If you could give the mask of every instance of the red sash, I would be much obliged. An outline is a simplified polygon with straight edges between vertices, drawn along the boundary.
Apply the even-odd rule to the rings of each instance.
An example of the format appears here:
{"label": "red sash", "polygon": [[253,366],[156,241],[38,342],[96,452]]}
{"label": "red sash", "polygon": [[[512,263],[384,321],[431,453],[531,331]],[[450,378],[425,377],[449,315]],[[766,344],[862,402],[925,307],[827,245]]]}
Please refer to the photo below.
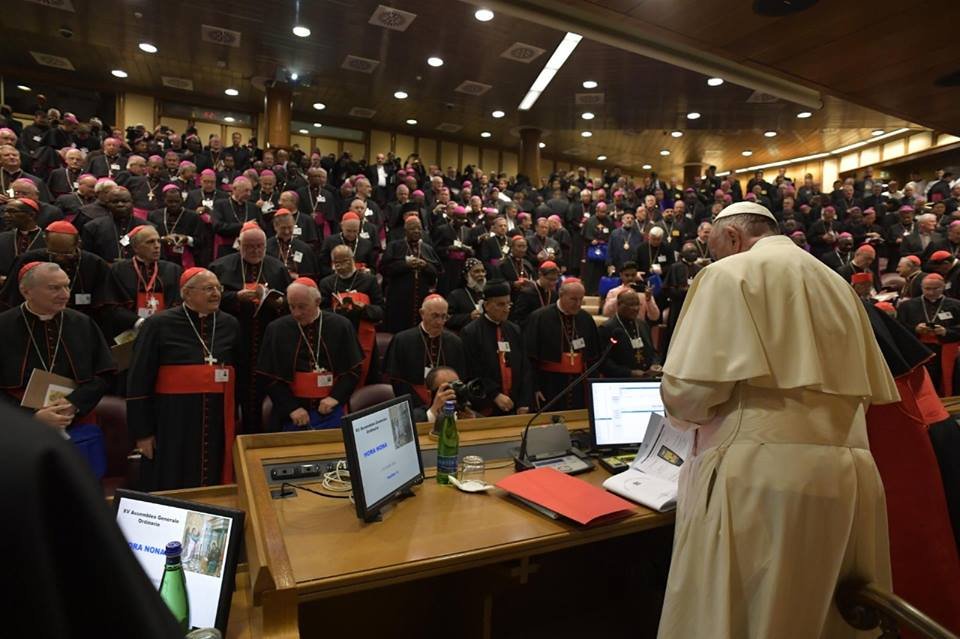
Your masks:
{"label": "red sash", "polygon": [[[361,385],[365,383],[372,359],[372,353],[375,345],[376,335],[376,329],[373,323],[367,320],[360,320],[358,327],[358,338],[363,354],[363,358],[360,377],[360,381]],[[370,297],[364,293],[353,291],[345,292],[332,296],[332,306],[335,311],[340,304],[340,296],[347,296],[364,304],[370,304]]]}
{"label": "red sash", "polygon": [[499,345],[503,339],[500,326],[498,324],[496,332],[497,349],[501,379],[501,388],[503,394],[509,396],[512,389],[512,369],[507,366],[506,357],[506,352],[500,350]]}
{"label": "red sash", "polygon": [[543,360],[539,361],[539,369],[547,372],[569,374],[581,374],[584,370],[582,353],[576,351],[572,356],[568,353],[561,353],[561,357],[560,362],[553,362]]}
{"label": "red sash", "polygon": [[135,207],[133,209],[133,216],[139,219],[146,221],[148,217],[148,211],[149,210]]}
{"label": "red sash", "polygon": [[332,388],[332,384],[328,386],[321,386],[319,378],[320,374],[333,376],[332,372],[328,371],[316,372],[318,371],[310,371],[308,372],[295,372],[293,382],[291,388],[294,396],[300,399],[323,399],[330,395]]}
{"label": "red sash", "polygon": [[937,336],[928,333],[920,336],[920,341],[929,344],[936,344],[940,345],[941,379],[941,390],[944,396],[949,396],[953,394],[953,373],[960,348],[960,343],[955,342],[941,344]]}
{"label": "red sash", "polygon": [[424,384],[414,385],[411,384],[411,386],[414,391],[421,400],[423,404],[428,407],[431,405],[431,393]]}
{"label": "red sash", "polygon": [[[231,483],[233,479],[232,450],[235,433],[235,389],[234,385],[235,375],[234,367],[203,364],[194,364],[190,365],[163,365],[159,367],[154,391],[159,394],[224,394],[224,460],[221,479],[223,483]],[[216,369],[226,369],[228,373],[228,382],[219,382],[214,379]]]}

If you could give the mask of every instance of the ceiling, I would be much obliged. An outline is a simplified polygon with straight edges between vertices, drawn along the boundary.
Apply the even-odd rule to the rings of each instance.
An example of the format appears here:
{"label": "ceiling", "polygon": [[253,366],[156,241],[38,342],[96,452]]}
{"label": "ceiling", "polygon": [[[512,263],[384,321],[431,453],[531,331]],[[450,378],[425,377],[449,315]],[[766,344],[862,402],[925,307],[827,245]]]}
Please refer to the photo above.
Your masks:
{"label": "ceiling", "polygon": [[[932,92],[892,90],[912,78],[919,84],[945,66],[939,47],[900,47],[885,11],[895,3],[878,0],[869,5],[884,28],[863,27],[865,21],[844,2],[822,1],[800,17],[776,20],[753,15],[748,2],[677,0],[612,1],[550,0],[555,12],[586,10],[602,23],[663,31],[680,42],[695,43],[753,65],[781,65],[808,85],[839,84],[848,100],[825,97],[823,107],[807,120],[796,119],[797,105],[780,99],[769,102],[750,102],[753,90],[730,83],[708,88],[705,76],[586,37],[529,113],[515,109],[564,34],[562,30],[499,12],[491,23],[477,22],[472,4],[447,0],[395,0],[390,7],[415,14],[401,31],[370,23],[379,5],[375,0],[303,0],[299,22],[313,30],[309,38],[294,37],[295,0],[239,0],[231,3],[131,0],[55,0],[76,10],[53,9],[54,0],[5,0],[17,10],[0,12],[0,69],[7,77],[61,82],[110,91],[141,90],[180,102],[253,112],[263,109],[263,84],[282,68],[310,78],[311,86],[295,90],[294,119],[357,128],[375,127],[505,147],[518,145],[517,127],[534,125],[544,130],[545,154],[594,165],[599,154],[607,155],[606,163],[638,171],[647,163],[664,175],[681,174],[685,162],[709,162],[723,170],[820,152],[868,138],[872,130],[910,126],[910,120],[950,130],[940,122],[960,122],[960,99],[934,109]],[[912,23],[923,28],[936,8],[956,12],[947,2],[921,2],[927,12],[903,5],[895,15],[910,11]],[[30,51],[67,57],[76,70],[65,71],[39,65]],[[239,32],[239,46],[223,45],[233,34],[218,32],[221,43],[204,41],[201,24]],[[348,55],[378,61],[371,73],[342,68]],[[456,90],[466,80],[491,86],[480,95]],[[165,87],[163,77],[191,80],[193,91]],[[600,94],[601,103],[578,107],[576,94]],[[501,54],[521,42],[520,58],[534,56],[526,63]],[[154,56],[137,50],[138,42],[153,42],[160,50]],[[850,33],[859,33],[856,50],[877,53],[849,55]],[[372,118],[350,117],[354,106],[376,111]],[[445,59],[442,68],[429,67],[425,59],[433,54]],[[126,70],[130,77],[119,81],[108,74],[114,67]],[[443,122],[463,127],[454,133],[437,133]],[[585,78],[599,82],[595,90],[582,89]],[[240,90],[233,99],[222,93],[229,86]],[[410,94],[405,101],[392,97],[398,89]],[[588,122],[579,117],[587,109],[597,116]],[[507,112],[501,120],[489,115],[496,108]],[[74,31],[69,39],[58,33],[62,26]],[[311,109],[314,101],[327,104],[322,112]],[[687,120],[687,112],[701,112],[699,120]],[[668,135],[672,129],[685,132],[679,139]],[[763,137],[766,130],[777,130],[776,138]],[[864,104],[900,115],[884,115]],[[482,130],[493,133],[487,142],[480,137]],[[579,135],[584,129],[594,133],[588,140]]]}

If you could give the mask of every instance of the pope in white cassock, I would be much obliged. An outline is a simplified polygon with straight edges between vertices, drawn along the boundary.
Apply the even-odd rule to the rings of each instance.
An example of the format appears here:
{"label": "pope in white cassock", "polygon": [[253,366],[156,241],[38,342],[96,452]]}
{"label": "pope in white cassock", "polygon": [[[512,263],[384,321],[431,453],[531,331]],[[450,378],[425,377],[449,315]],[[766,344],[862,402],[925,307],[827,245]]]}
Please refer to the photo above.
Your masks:
{"label": "pope in white cassock", "polygon": [[802,639],[858,637],[858,633],[844,622],[832,601],[838,583],[853,576],[891,590],[887,522],[883,486],[868,446],[865,413],[869,404],[899,401],[895,383],[878,348],[865,311],[851,286],[829,268],[780,234],[774,216],[762,205],[744,201],[725,208],[717,217],[708,243],[717,261],[699,273],[688,293],[663,370],[662,397],[672,423],[683,430],[697,429],[695,453],[682,468],[672,561],[659,632],[659,639],[715,638]]}

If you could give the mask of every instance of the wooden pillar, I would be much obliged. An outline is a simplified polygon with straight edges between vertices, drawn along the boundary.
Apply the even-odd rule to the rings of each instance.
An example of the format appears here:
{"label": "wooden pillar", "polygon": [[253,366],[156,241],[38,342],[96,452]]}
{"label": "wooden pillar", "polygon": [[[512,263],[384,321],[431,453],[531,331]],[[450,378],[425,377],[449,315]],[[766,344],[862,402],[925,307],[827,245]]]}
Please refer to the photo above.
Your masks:
{"label": "wooden pillar", "polygon": [[290,148],[290,126],[292,114],[292,92],[288,85],[275,85],[266,88],[266,105],[265,109],[266,121],[266,143],[264,147],[279,147]]}
{"label": "wooden pillar", "polygon": [[702,173],[703,163],[692,162],[683,164],[683,185],[688,186],[694,184],[694,179],[698,177],[702,177]]}
{"label": "wooden pillar", "polygon": [[535,188],[540,188],[540,149],[539,144],[541,140],[541,130],[537,128],[521,128],[520,133],[521,145],[519,159],[518,173],[525,175],[529,178],[530,184]]}

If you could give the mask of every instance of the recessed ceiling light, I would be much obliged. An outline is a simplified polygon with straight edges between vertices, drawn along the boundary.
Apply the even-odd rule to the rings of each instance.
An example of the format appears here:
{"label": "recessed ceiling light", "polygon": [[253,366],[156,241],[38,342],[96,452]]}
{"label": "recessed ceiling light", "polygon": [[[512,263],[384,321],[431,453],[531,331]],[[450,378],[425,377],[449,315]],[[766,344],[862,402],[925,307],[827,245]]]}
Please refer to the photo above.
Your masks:
{"label": "recessed ceiling light", "polygon": [[394,93],[394,97],[401,100],[405,99],[409,96],[407,95],[409,94],[404,91],[400,90]]}
{"label": "recessed ceiling light", "polygon": [[411,118],[406,120],[406,124],[411,125],[415,125],[419,122],[415,119]]}
{"label": "recessed ceiling light", "polygon": [[312,124],[314,125],[313,126],[317,128],[321,128],[323,126],[322,123],[316,122]]}
{"label": "recessed ceiling light", "polygon": [[582,131],[581,134],[582,137],[587,138],[592,137],[592,135],[593,135],[591,131]]}
{"label": "recessed ceiling light", "polygon": [[808,118],[812,116],[812,112],[806,111],[802,111],[798,113],[797,114],[796,118],[804,119]]}
{"label": "recessed ceiling light", "polygon": [[643,164],[642,167],[643,170],[648,170],[652,169],[652,165],[648,164]]}
{"label": "recessed ceiling light", "polygon": [[239,91],[237,89],[233,88],[228,88],[226,89],[225,89],[224,93],[228,96],[234,97],[239,95]]}
{"label": "recessed ceiling light", "polygon": [[124,78],[128,77],[128,73],[120,69],[115,69],[111,71],[111,73],[114,77],[120,78]]}
{"label": "recessed ceiling light", "polygon": [[596,81],[592,80],[586,80],[582,82],[582,84],[583,88],[588,89],[593,89],[597,88],[598,84]]}
{"label": "recessed ceiling light", "polygon": [[428,65],[434,67],[441,67],[444,63],[443,59],[435,56],[431,56],[427,60]]}
{"label": "recessed ceiling light", "polygon": [[876,129],[872,131],[871,130],[871,135],[874,136],[882,135],[885,131],[882,129]]}
{"label": "recessed ceiling light", "polygon": [[542,149],[546,148],[546,144],[544,142],[540,142],[538,145],[540,149]]}
{"label": "recessed ceiling light", "polygon": [[670,155],[670,151],[667,149],[661,149],[659,153],[660,153],[661,156],[668,156]]}
{"label": "recessed ceiling light", "polygon": [[777,136],[779,132],[772,130],[768,130],[764,132],[764,136],[768,138],[772,138]]}
{"label": "recessed ceiling light", "polygon": [[581,118],[585,120],[591,120],[595,118],[595,114],[591,112],[585,112],[581,114]]}
{"label": "recessed ceiling light", "polygon": [[741,155],[745,157],[749,157],[753,155],[753,151],[748,149],[741,152]]}
{"label": "recessed ceiling light", "polygon": [[480,137],[485,138],[490,138],[492,135],[492,133],[488,131],[483,131],[482,133],[481,131]]}
{"label": "recessed ceiling light", "polygon": [[505,112],[501,110],[494,110],[491,114],[493,118],[497,118],[497,119],[505,117]]}
{"label": "recessed ceiling light", "polygon": [[142,51],[146,53],[153,54],[157,53],[158,49],[155,45],[146,42],[142,42],[138,44],[138,48]]}
{"label": "recessed ceiling light", "polygon": [[295,81],[297,81],[299,79],[299,75],[297,72],[294,72],[290,73],[290,80]]}
{"label": "recessed ceiling light", "polygon": [[673,130],[670,135],[675,138],[679,138],[683,136],[683,132],[679,130]]}
{"label": "recessed ceiling light", "polygon": [[491,21],[494,17],[494,12],[488,9],[482,8],[475,11],[475,18],[479,21],[483,22],[487,22]]}
{"label": "recessed ceiling light", "polygon": [[689,112],[686,117],[690,120],[695,120],[700,118],[701,114],[698,112]]}
{"label": "recessed ceiling light", "polygon": [[309,134],[309,130],[307,129],[299,129],[299,133],[304,135],[308,135]]}
{"label": "recessed ceiling light", "polygon": [[604,161],[608,158],[607,157],[606,155],[598,155],[596,159],[598,160],[596,161]]}
{"label": "recessed ceiling light", "polygon": [[315,110],[324,110],[326,107],[325,103],[317,102],[312,105]]}
{"label": "recessed ceiling light", "polygon": [[232,116],[225,116],[224,119],[224,121],[228,123],[232,123],[235,122],[235,118]]}
{"label": "recessed ceiling light", "polygon": [[714,87],[722,85],[725,81],[721,78],[717,77],[712,77],[707,79],[708,86]]}
{"label": "recessed ceiling light", "polygon": [[309,37],[311,35],[311,31],[307,26],[297,25],[292,28],[293,35],[303,38]]}
{"label": "recessed ceiling light", "polygon": [[17,90],[18,89],[25,92],[29,92],[32,90],[31,87],[21,84],[17,86]]}

